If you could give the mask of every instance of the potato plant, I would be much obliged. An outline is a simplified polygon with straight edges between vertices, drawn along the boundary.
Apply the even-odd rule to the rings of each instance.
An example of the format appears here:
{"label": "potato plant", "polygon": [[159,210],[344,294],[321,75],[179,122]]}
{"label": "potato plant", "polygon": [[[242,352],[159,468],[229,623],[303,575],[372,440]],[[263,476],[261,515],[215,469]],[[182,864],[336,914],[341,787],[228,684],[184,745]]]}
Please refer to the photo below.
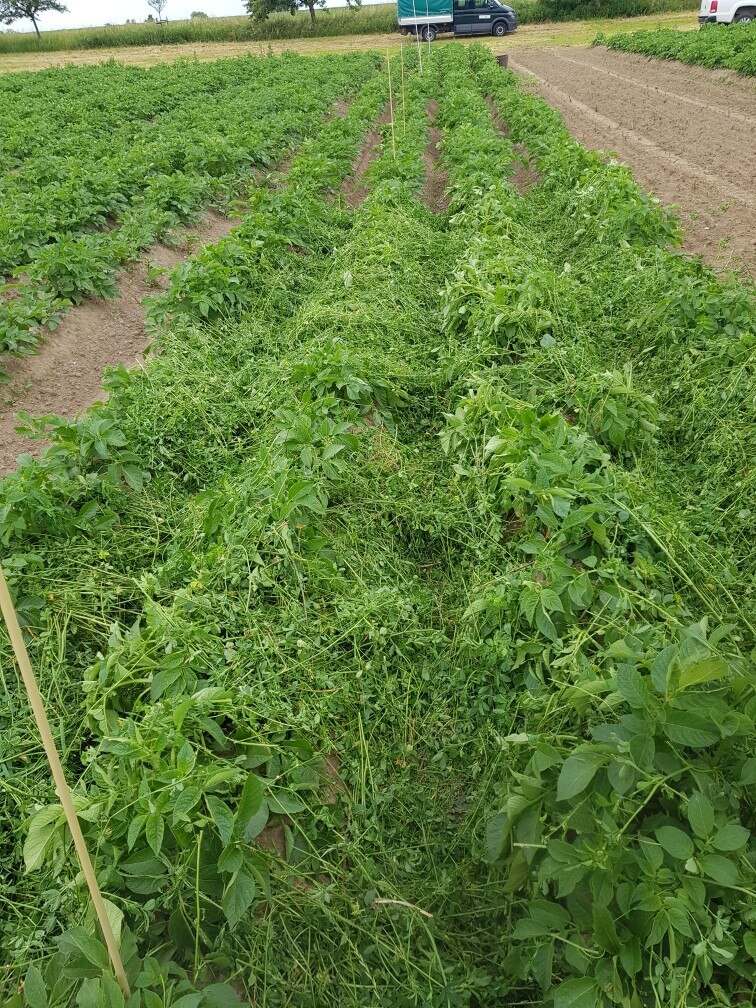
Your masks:
{"label": "potato plant", "polygon": [[34,302],[37,310],[30,316],[12,300],[0,303],[0,350],[29,350],[60,315],[61,307],[92,296],[115,297],[119,269],[173,229],[192,221],[213,201],[223,206],[247,188],[255,172],[264,174],[330,117],[336,99],[353,96],[374,73],[378,61],[369,53],[344,57],[304,60],[288,56],[279,60],[247,58],[234,61],[163,66],[145,70],[109,64],[91,68],[4,76],[0,82],[0,101],[10,102],[2,114],[4,130],[0,146],[0,167],[5,171],[0,194],[0,275],[19,280],[26,304]]}
{"label": "potato plant", "polygon": [[[337,193],[388,98],[386,76],[371,72],[348,109],[303,144],[278,187],[252,190],[246,215],[230,235],[174,271],[149,313],[156,351],[144,368],[109,372],[107,400],[76,420],[23,418],[50,446],[39,459],[25,459],[0,488],[0,534],[8,573],[133,988],[127,1008],[223,1008],[230,1005],[543,1006],[550,1008],[706,1008],[753,1003],[756,979],[753,624],[752,291],[740,277],[722,281],[677,251],[678,224],[618,166],[582,149],[545,102],[523,92],[482,47],[435,49],[420,74],[416,53],[405,51],[405,87],[369,175],[369,197],[351,211]],[[6,641],[2,642],[0,786],[2,899],[0,996],[12,1007],[127,1006],[110,974]],[[450,208],[435,214],[421,203],[432,100]],[[518,146],[537,165],[539,183],[521,194],[510,181]]]}

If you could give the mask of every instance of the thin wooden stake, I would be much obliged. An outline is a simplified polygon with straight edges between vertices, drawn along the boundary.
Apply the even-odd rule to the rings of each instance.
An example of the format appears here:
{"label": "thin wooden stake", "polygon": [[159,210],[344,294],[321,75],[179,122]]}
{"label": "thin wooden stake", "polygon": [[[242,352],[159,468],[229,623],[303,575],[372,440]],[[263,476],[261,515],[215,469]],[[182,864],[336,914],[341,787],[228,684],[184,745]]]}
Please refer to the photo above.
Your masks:
{"label": "thin wooden stake", "polygon": [[401,68],[401,82],[402,104],[403,135],[406,135],[406,113],[405,90],[405,82],[404,61],[403,52],[404,46],[403,43],[400,50]]}
{"label": "thin wooden stake", "polygon": [[114,935],[75,810],[63,769],[48,722],[43,701],[30,661],[17,616],[3,571],[0,566],[0,606],[43,745],[52,773],[56,788],[79,859],[113,967],[114,974],[126,998],[130,997],[130,990]]}
{"label": "thin wooden stake", "polygon": [[[421,37],[417,27],[417,17],[415,0],[413,0],[413,13],[415,20],[415,38],[417,43],[419,67],[419,72],[421,76],[423,72]],[[427,2],[426,4],[426,11],[427,9]]]}
{"label": "thin wooden stake", "polygon": [[390,118],[392,145],[392,150],[394,161],[396,158],[396,150],[395,133],[394,114],[393,99],[392,82],[390,60],[390,55],[387,49],[387,60],[388,78],[389,98]]}

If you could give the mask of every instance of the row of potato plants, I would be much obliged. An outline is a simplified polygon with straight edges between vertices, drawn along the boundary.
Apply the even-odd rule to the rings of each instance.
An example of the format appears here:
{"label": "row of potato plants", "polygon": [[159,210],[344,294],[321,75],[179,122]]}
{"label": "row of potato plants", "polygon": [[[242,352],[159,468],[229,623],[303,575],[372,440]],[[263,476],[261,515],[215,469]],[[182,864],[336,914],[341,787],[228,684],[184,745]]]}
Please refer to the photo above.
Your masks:
{"label": "row of potato plants", "polygon": [[[350,231],[349,215],[322,197],[347,175],[368,125],[386,102],[386,78],[376,77],[348,110],[303,146],[278,190],[257,190],[241,227],[175,274],[165,298],[153,306],[154,325],[170,317],[147,380],[118,369],[108,381],[109,402],[73,424],[55,420],[43,426],[54,445],[43,460],[26,463],[4,486],[4,539],[20,612],[37,645],[56,629],[57,588],[35,598],[33,571],[44,568],[43,581],[64,564],[68,596],[87,595],[94,563],[104,608],[116,622],[112,634],[87,624],[71,631],[57,687],[72,694],[81,719],[80,666],[84,664],[84,718],[80,738],[78,806],[104,888],[118,924],[127,915],[121,943],[137,1006],[236,1004],[239,999],[227,984],[210,984],[197,994],[173,957],[149,958],[164,945],[182,950],[175,958],[192,963],[195,866],[202,876],[202,948],[215,972],[224,972],[224,936],[245,916],[257,893],[270,893],[268,853],[252,844],[270,821],[285,819],[290,837],[322,787],[322,757],[314,753],[301,719],[280,709],[269,719],[245,676],[249,612],[288,594],[291,579],[301,578],[301,554],[319,555],[322,546],[310,526],[327,504],[327,486],[338,479],[362,401],[348,380],[343,418],[325,375],[321,406],[311,406],[310,456],[292,393],[279,379],[277,334],[300,311]],[[50,887],[42,913],[22,928],[12,921],[2,945],[10,963],[49,943],[64,921],[80,921],[60,936],[58,955],[27,970],[25,1003],[116,1003],[120,1000],[101,948],[80,914],[81,886],[66,866],[66,834],[58,806],[52,803],[32,817],[23,852],[28,871],[44,870]],[[166,523],[169,550],[140,543],[145,508]],[[24,890],[16,842],[7,880],[9,894]],[[249,456],[243,472],[226,485],[223,471],[236,471],[241,446]],[[310,373],[312,354],[299,365],[303,385],[318,385]],[[30,729],[23,717],[9,734],[14,744]],[[97,548],[75,560],[76,550],[94,538]],[[264,401],[249,407],[250,381]],[[161,407],[144,410],[145,397],[156,397]],[[213,286],[223,269],[233,282]],[[254,542],[255,570],[246,566]]]}
{"label": "row of potato plants", "polygon": [[353,96],[375,71],[379,61],[369,53],[304,60],[293,55],[280,59],[248,57],[211,64],[189,63],[143,70],[110,64],[102,66],[6,77],[0,87],[14,101],[3,117],[7,131],[1,146],[5,170],[0,185],[0,274],[10,281],[0,291],[0,350],[26,352],[35,347],[44,328],[54,327],[67,307],[93,296],[116,297],[119,269],[172,230],[191,221],[213,200],[225,206],[242,192],[254,170],[266,172],[333,113],[334,102]]}
{"label": "row of potato plants", "polygon": [[593,45],[605,45],[611,49],[714,68],[720,67],[734,70],[746,76],[756,75],[756,35],[751,22],[741,24],[723,25],[704,25],[703,30],[696,32],[660,28],[605,36],[600,33],[594,41]]}
{"label": "row of potato plants", "polygon": [[756,529],[756,516],[750,506],[756,482],[748,463],[750,433],[756,414],[750,390],[754,359],[754,290],[752,282],[734,273],[721,281],[698,260],[678,254],[679,229],[673,218],[634,184],[629,168],[614,162],[605,165],[598,154],[584,150],[570,138],[559,116],[543,102],[520,94],[509,79],[494,79],[498,104],[507,118],[512,138],[525,146],[543,174],[542,182],[527,198],[532,227],[543,235],[552,269],[569,274],[578,293],[571,307],[572,319],[592,335],[583,341],[582,356],[592,370],[618,372],[612,410],[603,409],[593,422],[621,448],[623,413],[641,409],[643,396],[653,395],[657,411],[665,420],[656,439],[629,453],[637,473],[657,499],[675,501],[663,533],[669,549],[689,568],[708,604],[725,621],[729,605],[746,624],[752,605],[756,558],[750,542]]}
{"label": "row of potato plants", "polygon": [[[687,529],[670,487],[656,440],[669,440],[690,469],[684,492],[712,488],[693,461],[710,435],[684,423],[697,392],[675,386],[663,416],[653,390],[632,379],[640,334],[633,323],[667,315],[666,332],[681,359],[692,353],[706,361],[687,379],[729,387],[734,356],[752,375],[752,294],[738,278],[721,283],[701,266],[669,252],[675,222],[633,183],[629,170],[585,151],[569,137],[558,115],[540,100],[524,94],[481,50],[473,54],[474,79],[464,72],[439,105],[445,128],[444,155],[453,180],[453,224],[470,232],[469,244],[445,290],[448,374],[462,394],[442,438],[494,544],[486,562],[472,570],[468,613],[498,675],[504,671],[520,696],[501,740],[505,770],[496,788],[499,810],[487,822],[486,851],[512,901],[510,971],[525,984],[536,982],[546,1003],[571,1006],[673,1004],[735,1003],[753,997],[756,942],[753,788],[756,776],[750,587],[741,569],[725,599],[698,590],[694,548],[674,555],[665,524],[710,550],[705,529]],[[496,144],[524,144],[543,178],[534,192],[521,195],[497,168]],[[483,96],[490,94],[508,126],[509,140],[500,139]],[[751,481],[742,453],[735,452],[728,478]],[[740,382],[741,402],[753,431],[752,404]],[[479,110],[474,125],[458,128],[473,103]],[[709,527],[720,523],[712,511],[702,510]]]}
{"label": "row of potato plants", "polygon": [[[424,696],[433,681],[441,710],[458,705],[459,683],[429,677],[451,642],[438,626],[435,586],[427,584],[428,535],[443,536],[445,495],[418,501],[418,485],[431,489],[442,450],[424,430],[436,410],[432,400],[437,292],[427,279],[448,259],[448,237],[414,197],[422,185],[428,97],[421,85],[403,96],[403,127],[369,171],[373,193],[355,218],[321,196],[348,172],[361,134],[387,97],[384,79],[355,100],[347,117],[296,158],[281,192],[266,192],[232,237],[175,273],[163,303],[153,306],[160,352],[144,375],[112,374],[109,403],[90,416],[110,458],[98,457],[85,424],[47,424],[55,446],[42,462],[26,463],[14,488],[30,506],[19,523],[4,529],[16,562],[13,588],[39,654],[55,639],[68,659],[55,678],[76,713],[65,729],[84,823],[106,893],[122,928],[122,949],[135,990],[133,1006],[236,1004],[238,995],[218,978],[232,976],[245,997],[278,1004],[362,1003],[372,989],[389,1004],[443,996],[448,977],[429,928],[374,908],[374,900],[400,904],[406,869],[397,865],[383,816],[393,811],[394,843],[406,843],[407,824],[402,804],[381,810],[381,791],[422,799],[422,823],[442,813],[403,768],[414,760],[407,734],[426,721],[443,758],[448,722]],[[45,892],[43,919],[7,927],[15,962],[31,960],[22,997],[45,996],[48,1004],[122,1002],[81,905],[82,892],[65,858],[65,833],[55,804],[40,808],[30,820],[25,852],[37,891]],[[222,283],[209,311],[201,289],[231,257],[247,294],[242,302]],[[83,619],[93,588],[112,628]],[[64,646],[59,635],[64,611],[78,624]],[[374,760],[373,784],[366,793],[363,760]],[[438,863],[428,856],[422,863],[424,885]],[[28,883],[9,874],[15,895]]]}
{"label": "row of potato plants", "polygon": [[[3,483],[0,522],[12,587],[51,704],[102,884],[121,934],[136,1006],[314,1005],[620,1005],[748,1003],[753,924],[745,899],[753,884],[748,786],[754,771],[744,578],[734,571],[735,612],[723,622],[696,560],[710,549],[726,566],[744,555],[732,521],[714,535],[704,518],[717,478],[705,479],[717,397],[745,366],[744,291],[667,252],[677,226],[616,167],[572,143],[557,115],[517,87],[483,50],[447,48],[422,59],[405,54],[406,83],[369,178],[373,192],[354,215],[331,199],[387,93],[381,76],[297,156],[281,190],[256,193],[239,229],[180,269],[150,311],[158,353],[143,372],[111,372],[108,402],[75,423],[49,419],[36,426],[54,447]],[[6,822],[27,824],[0,849],[8,905],[20,908],[0,922],[4,991],[16,1005],[122,1004],[93,928],[26,708],[12,680],[0,714],[13,771],[0,795]],[[645,359],[634,321],[664,310],[658,354],[688,380],[705,374],[712,390],[699,426],[687,431],[685,395],[665,391],[654,367],[625,372]],[[420,205],[430,100],[438,98],[451,211],[441,218]],[[522,196],[507,180],[517,161],[515,142],[537,158],[542,184]],[[688,456],[698,459],[703,506],[692,518],[679,507]],[[677,278],[663,309],[628,296],[650,274],[643,299]],[[747,475],[736,451],[717,459],[732,483]],[[494,127],[486,97],[506,116],[509,138]],[[682,554],[677,544],[705,537],[706,550]],[[741,395],[742,437],[751,422]],[[667,481],[659,470],[681,456]]]}

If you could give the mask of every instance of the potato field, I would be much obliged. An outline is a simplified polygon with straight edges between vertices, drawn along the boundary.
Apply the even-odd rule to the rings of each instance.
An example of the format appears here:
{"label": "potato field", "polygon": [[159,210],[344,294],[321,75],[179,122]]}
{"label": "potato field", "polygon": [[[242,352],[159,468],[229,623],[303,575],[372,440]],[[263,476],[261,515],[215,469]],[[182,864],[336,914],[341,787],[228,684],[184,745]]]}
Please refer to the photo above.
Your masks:
{"label": "potato field", "polygon": [[151,349],[140,366],[111,368],[102,401],[74,417],[21,417],[44,448],[0,482],[0,554],[130,984],[127,997],[114,979],[7,636],[0,636],[0,1001],[3,1008],[526,1008],[725,1008],[756,1003],[756,696],[753,673],[756,576],[754,292],[749,280],[681,254],[677,219],[635,183],[630,168],[578,145],[550,105],[524,90],[482,45],[407,46],[396,56],[265,57],[138,69],[113,64],[0,76],[0,341],[5,351],[33,353],[84,298],[114,296],[121,268],[212,204],[237,214],[239,223],[178,265],[145,306]]}
{"label": "potato field", "polygon": [[726,32],[719,31],[723,25],[706,25],[703,32],[676,31],[669,29],[633,32],[606,36],[599,35],[593,44],[606,44],[609,48],[709,67],[720,67],[734,70],[745,76],[756,76],[756,30],[751,22],[729,25]]}

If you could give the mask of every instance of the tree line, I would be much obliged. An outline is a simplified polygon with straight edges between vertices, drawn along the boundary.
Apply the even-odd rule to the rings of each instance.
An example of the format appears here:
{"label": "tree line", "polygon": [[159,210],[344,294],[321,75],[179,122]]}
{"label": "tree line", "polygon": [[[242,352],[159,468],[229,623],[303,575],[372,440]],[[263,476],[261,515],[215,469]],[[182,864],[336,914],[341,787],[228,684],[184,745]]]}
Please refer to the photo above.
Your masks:
{"label": "tree line", "polygon": [[[39,16],[47,12],[67,13],[68,9],[60,0],[0,0],[0,24],[11,24],[20,20],[30,20],[39,39],[40,37]],[[272,13],[282,12],[294,15],[301,9],[308,9],[313,26],[316,21],[316,8],[326,7],[326,0],[247,0],[243,5],[254,21],[260,22],[265,21]],[[147,20],[162,24],[165,19],[163,14],[169,0],[145,0],[154,13],[148,15]],[[362,0],[347,0],[347,5],[351,10],[362,6]],[[192,19],[208,17],[203,11],[194,11],[191,15]]]}

